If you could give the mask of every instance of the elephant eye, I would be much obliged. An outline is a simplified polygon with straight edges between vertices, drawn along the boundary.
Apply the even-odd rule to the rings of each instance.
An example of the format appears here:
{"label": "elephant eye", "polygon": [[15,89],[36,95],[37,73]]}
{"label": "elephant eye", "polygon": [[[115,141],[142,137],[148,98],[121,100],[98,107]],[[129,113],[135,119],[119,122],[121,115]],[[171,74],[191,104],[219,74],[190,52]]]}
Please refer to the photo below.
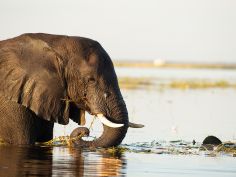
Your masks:
{"label": "elephant eye", "polygon": [[91,77],[88,78],[88,83],[94,83],[95,82],[95,78]]}

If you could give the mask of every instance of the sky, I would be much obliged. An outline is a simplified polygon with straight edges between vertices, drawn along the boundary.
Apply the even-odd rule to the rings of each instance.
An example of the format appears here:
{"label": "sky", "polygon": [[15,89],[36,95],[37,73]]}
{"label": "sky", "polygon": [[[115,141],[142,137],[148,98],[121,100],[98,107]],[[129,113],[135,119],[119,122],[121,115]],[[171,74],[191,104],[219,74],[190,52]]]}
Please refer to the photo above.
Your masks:
{"label": "sky", "polygon": [[30,0],[0,0],[0,40],[10,38],[24,33],[33,32],[39,32],[57,34],[61,34],[87,37],[99,41],[111,57],[113,59],[149,60],[160,59],[177,62],[207,62],[236,63],[236,0],[115,0]]}

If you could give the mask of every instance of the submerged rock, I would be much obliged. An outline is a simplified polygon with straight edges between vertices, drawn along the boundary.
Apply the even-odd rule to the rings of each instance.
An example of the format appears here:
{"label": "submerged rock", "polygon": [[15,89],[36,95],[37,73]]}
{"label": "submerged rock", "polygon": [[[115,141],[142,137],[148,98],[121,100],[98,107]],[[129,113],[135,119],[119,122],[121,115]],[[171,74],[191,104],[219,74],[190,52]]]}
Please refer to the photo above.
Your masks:
{"label": "submerged rock", "polygon": [[203,144],[204,145],[208,144],[213,145],[217,145],[215,146],[222,144],[222,141],[218,138],[214,136],[207,136],[203,141],[202,145]]}
{"label": "submerged rock", "polygon": [[223,143],[222,142],[219,138],[218,138],[214,136],[208,136],[203,140],[202,147],[201,145],[200,150],[209,150],[207,151],[211,150],[210,151],[214,150],[214,148]]}

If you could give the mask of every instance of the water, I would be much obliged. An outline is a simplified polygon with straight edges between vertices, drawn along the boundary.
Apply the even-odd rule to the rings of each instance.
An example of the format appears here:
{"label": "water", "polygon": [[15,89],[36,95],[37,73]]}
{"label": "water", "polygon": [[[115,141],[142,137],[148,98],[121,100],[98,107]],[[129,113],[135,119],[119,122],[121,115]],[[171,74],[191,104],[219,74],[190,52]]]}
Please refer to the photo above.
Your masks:
{"label": "water", "polygon": [[236,81],[236,71],[234,70],[220,69],[188,69],[168,68],[128,68],[125,67],[121,68],[117,68],[116,71],[118,76],[122,76],[143,77],[155,77],[159,80],[178,79],[212,79],[210,80],[218,79],[231,80]]}
{"label": "water", "polygon": [[[101,149],[93,150],[73,148],[74,147],[60,146],[50,147],[28,146],[17,147],[13,146],[0,146],[0,176],[8,177],[17,176],[136,176],[188,176],[192,177],[199,176],[236,176],[236,162],[234,156],[222,153],[213,156],[208,152],[203,152],[199,151],[199,147],[203,139],[208,135],[214,135],[218,137],[223,141],[236,141],[236,118],[235,120],[236,111],[235,107],[236,103],[236,89],[231,88],[223,89],[218,88],[189,90],[167,89],[143,89],[134,90],[122,90],[123,95],[129,111],[130,121],[144,124],[146,126],[141,129],[129,129],[128,133],[121,146],[128,149],[123,153],[110,153]],[[195,79],[207,79],[214,80],[221,79],[233,82],[236,82],[236,71],[232,70],[199,70],[159,69],[133,69],[119,68],[117,71],[118,76],[131,76],[136,77],[143,76],[156,78],[160,82],[168,80]],[[72,122],[68,126],[56,125],[54,133],[55,136],[68,135],[77,125]],[[101,133],[101,122],[95,121],[90,135],[98,137]],[[87,121],[86,125],[89,126],[92,120],[91,116],[87,115]],[[199,142],[195,145],[190,144],[193,139]],[[171,143],[172,140],[182,140]]]}
{"label": "water", "polygon": [[74,176],[132,176],[136,177],[151,176],[155,177],[158,176],[189,176],[193,177],[198,176],[215,176],[230,176],[235,177],[236,173],[236,165],[235,158],[225,156],[217,157],[210,157],[191,155],[161,155],[137,153],[126,153],[121,156],[115,156],[97,151],[95,152],[65,147],[9,147],[1,146],[0,149],[1,158],[0,163],[0,176],[8,177],[23,176],[61,176],[65,177]]}

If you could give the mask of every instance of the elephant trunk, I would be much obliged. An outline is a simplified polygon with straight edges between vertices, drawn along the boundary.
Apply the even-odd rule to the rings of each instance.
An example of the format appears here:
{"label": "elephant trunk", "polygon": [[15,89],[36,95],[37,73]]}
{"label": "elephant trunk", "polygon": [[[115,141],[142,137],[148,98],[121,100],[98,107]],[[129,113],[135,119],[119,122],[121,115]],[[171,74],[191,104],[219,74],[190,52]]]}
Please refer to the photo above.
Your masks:
{"label": "elephant trunk", "polygon": [[[76,140],[75,143],[76,144],[79,146],[84,147],[109,147],[116,146],[120,144],[124,138],[127,132],[129,122],[127,108],[122,98],[122,101],[119,101],[119,104],[115,104],[116,106],[115,105],[112,109],[111,107],[112,112],[107,119],[112,122],[114,123],[123,124],[123,126],[121,127],[115,127],[117,128],[106,126],[108,125],[103,124],[103,131],[102,135],[98,138],[92,141],[86,141],[82,139]],[[80,131],[88,128],[86,128],[77,128],[71,133],[71,137],[79,136],[78,135],[82,132]],[[86,130],[87,132],[89,131],[87,130]]]}
{"label": "elephant trunk", "polygon": [[97,139],[91,142],[91,146],[98,147],[108,147],[117,146],[121,143],[125,136],[128,128],[127,126],[124,126],[120,128],[112,128],[105,125],[103,125],[103,134]]}

